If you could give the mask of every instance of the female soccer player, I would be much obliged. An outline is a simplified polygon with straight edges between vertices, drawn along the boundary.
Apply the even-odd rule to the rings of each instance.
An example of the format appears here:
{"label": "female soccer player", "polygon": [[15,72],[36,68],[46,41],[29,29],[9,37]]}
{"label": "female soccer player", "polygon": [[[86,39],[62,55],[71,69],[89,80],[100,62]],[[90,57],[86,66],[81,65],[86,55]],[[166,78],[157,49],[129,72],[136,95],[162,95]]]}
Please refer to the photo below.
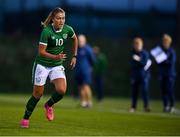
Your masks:
{"label": "female soccer player", "polygon": [[144,110],[145,112],[149,112],[150,111],[149,104],[148,90],[149,86],[149,80],[150,76],[149,69],[145,69],[145,67],[149,59],[149,55],[147,51],[144,49],[143,48],[143,42],[142,38],[138,37],[134,39],[133,44],[133,50],[131,51],[130,62],[131,74],[131,78],[132,96],[132,103],[131,107],[130,112],[135,112],[136,108],[137,108],[138,92],[139,88],[143,89],[142,90],[142,95],[144,103]]}
{"label": "female soccer player", "polygon": [[78,85],[79,91],[80,89],[81,103],[81,107],[86,108],[92,107],[92,93],[91,86],[90,86],[92,82],[92,68],[96,60],[94,55],[93,50],[89,44],[87,43],[86,36],[81,34],[81,35],[78,36],[78,42],[79,44],[77,54],[77,60],[78,60],[77,64],[75,68],[75,78]]}
{"label": "female soccer player", "polygon": [[161,45],[162,49],[167,56],[167,59],[160,63],[158,66],[159,71],[158,72],[161,91],[163,103],[164,108],[163,109],[164,112],[169,112],[174,113],[176,111],[175,108],[174,88],[175,85],[176,71],[175,67],[176,63],[176,53],[173,47],[171,47],[172,45],[172,39],[170,35],[166,34],[164,34],[162,38],[162,43]]}
{"label": "female soccer player", "polygon": [[29,126],[29,119],[36,105],[40,99],[43,94],[44,88],[44,86],[46,82],[47,77],[49,77],[51,81],[54,85],[56,90],[56,92],[52,94],[51,98],[45,103],[44,107],[46,111],[46,116],[49,121],[51,121],[54,119],[53,106],[56,103],[61,100],[66,92],[66,79],[64,71],[64,67],[62,66],[63,62],[66,58],[66,54],[63,53],[63,50],[68,38],[72,38],[73,42],[73,52],[72,59],[70,65],[74,68],[76,64],[77,49],[78,45],[78,41],[76,36],[72,28],[72,27],[69,26],[65,24],[65,13],[63,9],[59,8],[54,8],[56,9],[52,10],[47,18],[42,24],[44,28],[42,31],[40,38],[38,50],[38,54],[35,60],[35,62],[33,68],[32,76],[33,84],[33,91],[32,95],[27,103],[25,113],[22,120],[21,119],[20,126],[23,128],[28,128]]}

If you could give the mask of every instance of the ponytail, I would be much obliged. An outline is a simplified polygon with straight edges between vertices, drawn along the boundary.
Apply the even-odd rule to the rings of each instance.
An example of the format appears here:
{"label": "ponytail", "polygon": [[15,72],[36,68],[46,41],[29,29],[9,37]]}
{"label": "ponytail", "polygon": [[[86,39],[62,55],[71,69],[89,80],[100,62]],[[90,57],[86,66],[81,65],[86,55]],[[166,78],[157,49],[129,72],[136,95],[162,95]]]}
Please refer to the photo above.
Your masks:
{"label": "ponytail", "polygon": [[48,25],[56,14],[59,12],[65,13],[66,12],[62,9],[58,7],[56,8],[52,11],[50,12],[48,16],[44,22],[41,22],[41,24],[43,27],[47,27]]}
{"label": "ponytail", "polygon": [[50,22],[52,19],[52,12],[50,12],[48,16],[44,22],[41,22],[41,24],[43,27],[47,27]]}

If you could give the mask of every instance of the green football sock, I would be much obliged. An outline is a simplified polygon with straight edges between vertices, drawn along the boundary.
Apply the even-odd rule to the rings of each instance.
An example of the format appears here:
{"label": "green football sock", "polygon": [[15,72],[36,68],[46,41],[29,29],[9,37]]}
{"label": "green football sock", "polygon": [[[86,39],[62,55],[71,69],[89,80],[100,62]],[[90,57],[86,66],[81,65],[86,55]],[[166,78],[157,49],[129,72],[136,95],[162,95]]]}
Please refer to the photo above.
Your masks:
{"label": "green football sock", "polygon": [[60,94],[56,92],[52,94],[51,98],[47,101],[47,105],[51,107],[53,105],[59,101],[63,98],[63,95]]}
{"label": "green football sock", "polygon": [[24,119],[29,119],[29,118],[31,115],[33,111],[39,100],[40,99],[36,99],[34,96],[30,96],[32,97],[28,100],[26,107],[25,114],[24,115]]}

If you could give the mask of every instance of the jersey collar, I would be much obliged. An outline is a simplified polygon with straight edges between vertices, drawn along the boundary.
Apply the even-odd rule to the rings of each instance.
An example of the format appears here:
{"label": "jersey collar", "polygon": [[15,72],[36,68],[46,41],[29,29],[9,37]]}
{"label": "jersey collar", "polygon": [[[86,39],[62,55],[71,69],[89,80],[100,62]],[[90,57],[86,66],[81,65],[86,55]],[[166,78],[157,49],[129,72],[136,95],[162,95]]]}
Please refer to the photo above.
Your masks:
{"label": "jersey collar", "polygon": [[54,25],[53,27],[53,23],[52,22],[52,27],[55,32],[57,33],[61,32],[64,26],[61,26],[63,27],[58,30],[55,30]]}

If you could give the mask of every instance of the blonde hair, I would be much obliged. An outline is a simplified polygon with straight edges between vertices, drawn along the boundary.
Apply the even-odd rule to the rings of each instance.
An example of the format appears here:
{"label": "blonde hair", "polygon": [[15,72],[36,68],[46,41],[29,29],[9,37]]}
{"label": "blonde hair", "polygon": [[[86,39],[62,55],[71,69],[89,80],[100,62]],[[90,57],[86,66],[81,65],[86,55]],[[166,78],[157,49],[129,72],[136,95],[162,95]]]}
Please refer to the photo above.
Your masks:
{"label": "blonde hair", "polygon": [[41,22],[41,25],[44,27],[48,26],[48,25],[52,20],[55,16],[56,14],[60,12],[61,13],[65,13],[65,12],[62,8],[56,7],[58,8],[53,9],[49,14],[47,18],[46,18],[44,22]]}
{"label": "blonde hair", "polygon": [[168,34],[164,34],[163,36],[163,40],[166,40],[170,42],[171,43],[172,43],[172,39],[170,35]]}

